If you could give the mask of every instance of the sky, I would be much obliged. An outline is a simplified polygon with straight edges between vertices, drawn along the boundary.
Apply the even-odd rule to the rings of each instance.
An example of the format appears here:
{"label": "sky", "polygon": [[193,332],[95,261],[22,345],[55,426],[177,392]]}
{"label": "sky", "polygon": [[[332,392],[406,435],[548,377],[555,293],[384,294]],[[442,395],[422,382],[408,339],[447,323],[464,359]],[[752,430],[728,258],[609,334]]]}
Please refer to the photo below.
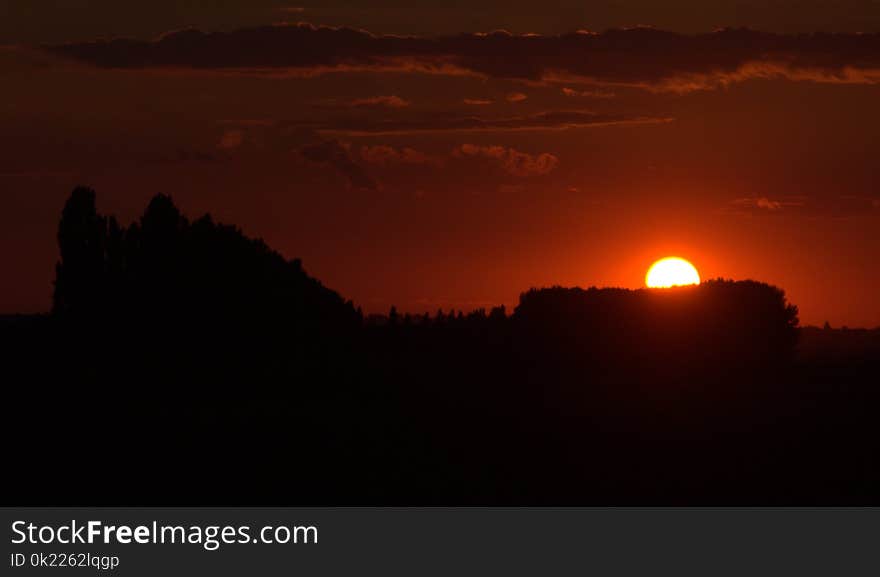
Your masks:
{"label": "sky", "polygon": [[48,311],[57,252],[55,232],[63,203],[76,184],[95,188],[100,210],[131,223],[153,195],[167,192],[190,217],[207,213],[259,237],[370,313],[397,309],[416,312],[516,304],[518,295],[532,286],[564,285],[640,287],[652,261],[672,254],[691,260],[704,278],[756,279],[783,287],[805,324],[880,326],[878,255],[880,251],[880,137],[880,3],[875,0],[724,2],[617,0],[541,3],[486,1],[219,1],[0,0],[0,196],[0,313]]}

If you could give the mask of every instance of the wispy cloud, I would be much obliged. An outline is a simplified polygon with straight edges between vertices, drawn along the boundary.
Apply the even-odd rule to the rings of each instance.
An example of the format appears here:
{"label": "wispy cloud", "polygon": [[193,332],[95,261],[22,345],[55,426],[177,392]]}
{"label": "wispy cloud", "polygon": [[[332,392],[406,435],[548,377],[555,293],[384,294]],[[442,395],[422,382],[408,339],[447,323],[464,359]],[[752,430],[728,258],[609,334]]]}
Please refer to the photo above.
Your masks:
{"label": "wispy cloud", "polygon": [[225,131],[218,142],[217,147],[224,150],[231,150],[240,147],[244,139],[244,130],[233,129]]}
{"label": "wispy cloud", "polygon": [[381,96],[378,96],[356,99],[349,104],[354,107],[375,107],[398,108],[404,108],[410,106],[410,102],[402,98],[395,95],[385,95]]}
{"label": "wispy cloud", "polygon": [[880,211],[880,199],[868,196],[852,195],[826,194],[827,195],[798,196],[792,195],[773,198],[761,196],[740,198],[732,200],[725,208],[725,212],[748,215],[794,215],[814,217],[847,217],[873,215]]}
{"label": "wispy cloud", "polygon": [[[358,146],[336,140],[326,140],[301,147],[298,152],[301,157],[311,162],[329,167],[346,179],[352,189],[379,190],[379,184],[370,173],[373,169],[387,171],[405,167],[418,168],[422,178],[431,178],[432,171],[448,169],[453,163],[458,169],[474,174],[484,174],[487,165],[493,165],[503,177],[527,178],[545,175],[554,171],[559,164],[559,158],[550,152],[530,153],[499,145],[486,146],[467,143],[459,145],[444,154],[431,154],[409,147],[398,147],[382,144]],[[499,185],[520,188],[517,183],[503,182]]]}
{"label": "wispy cloud", "polygon": [[498,117],[445,115],[422,119],[388,119],[376,120],[367,118],[357,119],[346,118],[344,123],[316,122],[310,126],[317,132],[334,135],[360,136],[369,135],[402,135],[409,134],[457,132],[461,133],[482,132],[543,131],[621,125],[644,124],[656,124],[670,122],[672,118],[605,114],[575,110],[560,110],[520,116]]}
{"label": "wispy cloud", "polygon": [[402,109],[411,106],[411,102],[403,98],[396,95],[379,95],[343,100],[334,98],[322,100],[314,103],[315,108],[337,110],[363,108],[367,109],[371,108],[380,109],[384,108],[389,109]]}
{"label": "wispy cloud", "polygon": [[365,170],[352,159],[349,148],[334,140],[309,145],[301,148],[299,152],[302,157],[310,161],[328,166],[347,179],[348,183],[352,188],[368,190],[378,190],[377,183],[367,174]]}
{"label": "wispy cloud", "polygon": [[462,144],[453,151],[453,156],[460,158],[479,158],[488,159],[496,163],[512,176],[524,177],[544,175],[554,170],[560,161],[555,155],[548,153],[542,153],[534,155],[503,146],[482,146],[471,144]]}
{"label": "wispy cloud", "polygon": [[422,164],[439,165],[443,164],[443,159],[435,156],[429,155],[409,147],[398,148],[387,145],[365,145],[360,147],[359,152],[360,158],[366,163],[382,166],[387,166],[405,164],[418,165]]}
{"label": "wispy cloud", "polygon": [[758,196],[754,197],[746,197],[734,199],[730,204],[730,208],[735,211],[746,212],[778,212],[784,209],[801,208],[805,206],[804,199],[800,198],[790,199],[773,199],[763,196]]}
{"label": "wispy cloud", "polygon": [[606,89],[579,90],[568,87],[563,87],[561,90],[565,96],[574,97],[581,97],[599,99],[608,99],[616,97],[614,91]]}

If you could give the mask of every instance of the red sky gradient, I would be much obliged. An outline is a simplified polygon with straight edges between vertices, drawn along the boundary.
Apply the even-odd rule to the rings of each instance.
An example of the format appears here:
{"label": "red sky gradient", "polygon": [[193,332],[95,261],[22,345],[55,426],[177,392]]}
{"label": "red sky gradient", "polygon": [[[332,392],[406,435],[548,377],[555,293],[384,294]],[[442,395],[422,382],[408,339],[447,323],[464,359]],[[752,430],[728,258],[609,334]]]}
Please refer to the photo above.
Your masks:
{"label": "red sky gradient", "polygon": [[[719,3],[711,10],[696,11],[697,3],[599,2],[590,14],[581,3],[562,3],[556,13],[502,3],[340,3],[228,2],[208,12],[193,2],[130,2],[126,14],[113,2],[0,1],[6,15],[0,24],[0,127],[0,186],[4,201],[0,219],[0,313],[48,310],[56,256],[55,229],[64,200],[77,183],[96,188],[101,210],[131,221],[155,192],[169,193],[190,216],[210,212],[292,257],[302,257],[306,270],[369,311],[459,309],[515,303],[520,291],[550,284],[640,287],[649,264],[662,256],[679,255],[695,263],[702,277],[753,278],[782,286],[807,324],[880,326],[877,257],[880,252],[880,193],[877,160],[880,155],[880,4],[873,2],[816,3]],[[364,27],[370,31],[255,28],[283,20]],[[651,24],[666,31],[602,32],[609,27]],[[226,34],[214,35],[157,35],[190,26]],[[125,45],[82,43],[119,35],[135,39]],[[728,25],[747,25],[767,32],[711,32]],[[459,35],[503,28],[515,35]],[[39,13],[50,5],[58,17],[40,20]],[[556,36],[591,29],[598,34]]]}

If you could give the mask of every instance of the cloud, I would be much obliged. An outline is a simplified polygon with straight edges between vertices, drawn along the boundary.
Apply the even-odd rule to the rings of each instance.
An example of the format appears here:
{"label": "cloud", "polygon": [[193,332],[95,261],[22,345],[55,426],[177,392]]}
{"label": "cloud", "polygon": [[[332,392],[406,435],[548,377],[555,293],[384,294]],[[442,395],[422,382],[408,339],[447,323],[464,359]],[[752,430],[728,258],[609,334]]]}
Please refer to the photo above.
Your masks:
{"label": "cloud", "polygon": [[800,198],[783,200],[771,199],[767,197],[747,197],[735,199],[731,202],[731,206],[735,211],[748,212],[777,212],[787,208],[801,208],[805,206],[804,200]]}
{"label": "cloud", "polygon": [[361,159],[367,163],[381,166],[402,165],[400,164],[422,165],[426,164],[437,165],[442,164],[442,159],[424,153],[408,147],[398,148],[386,145],[365,145],[360,147],[359,152]]}
{"label": "cloud", "polygon": [[317,108],[333,110],[352,109],[378,109],[382,108],[397,109],[405,108],[410,106],[412,102],[395,95],[382,95],[348,100],[328,99],[317,102],[313,105]]}
{"label": "cloud", "polygon": [[396,147],[388,145],[364,145],[357,147],[335,140],[328,140],[301,147],[298,151],[301,157],[311,162],[330,167],[345,178],[353,189],[379,190],[378,184],[368,173],[367,166],[383,169],[407,166],[418,167],[422,170],[440,170],[451,161],[475,160],[494,164],[506,174],[520,178],[546,175],[554,170],[560,162],[556,156],[549,153],[531,154],[503,146],[484,146],[465,143],[456,147],[447,155],[432,155],[407,147]]}
{"label": "cloud", "polygon": [[67,44],[48,47],[54,53],[104,68],[151,69],[182,69],[241,73],[309,75],[350,70],[409,71],[439,74],[463,74],[532,81],[630,86],[662,91],[685,91],[713,88],[753,78],[782,78],[799,81],[871,84],[880,82],[880,33],[774,34],[745,29],[727,29],[705,34],[688,35],[648,28],[615,29],[600,33],[582,31],[559,35],[516,35],[504,31],[436,37],[377,35],[359,29],[322,27],[303,23],[208,33],[192,30],[169,33],[153,41],[119,39]]}
{"label": "cloud", "polygon": [[606,89],[602,90],[578,90],[567,87],[563,87],[561,90],[565,96],[574,97],[581,97],[601,99],[615,98],[615,92]]}
{"label": "cloud", "polygon": [[376,107],[399,108],[407,107],[412,103],[395,95],[388,95],[386,96],[379,96],[364,98],[353,100],[350,104],[354,107]]}
{"label": "cloud", "polygon": [[783,203],[779,201],[774,201],[766,198],[762,197],[755,200],[755,207],[770,210],[778,210],[783,207]]}
{"label": "cloud", "polygon": [[492,105],[493,100],[485,99],[478,99],[464,98],[463,103],[467,105],[478,106]]}
{"label": "cloud", "polygon": [[725,212],[730,212],[749,215],[766,214],[783,214],[814,217],[843,217],[872,215],[880,205],[880,200],[870,196],[852,195],[830,195],[801,196],[791,195],[779,198],[759,197],[750,197],[736,199],[730,202]]}
{"label": "cloud", "polygon": [[378,189],[377,183],[367,174],[365,170],[352,159],[349,149],[337,141],[333,140],[309,145],[299,149],[300,156],[308,160],[320,164],[327,165],[346,178],[352,188],[374,191]]}
{"label": "cloud", "polygon": [[507,95],[506,98],[507,101],[513,103],[525,101],[528,97],[527,95],[521,92],[514,92]]}
{"label": "cloud", "polygon": [[234,129],[232,130],[228,130],[222,135],[220,140],[217,145],[218,148],[226,150],[231,150],[239,147],[243,143],[244,137],[244,133],[242,130]]}
{"label": "cloud", "polygon": [[342,136],[397,135],[456,132],[460,133],[483,132],[537,131],[558,130],[604,126],[639,124],[654,124],[670,122],[670,117],[659,117],[630,116],[618,114],[600,114],[589,111],[573,110],[560,110],[543,112],[530,115],[504,117],[460,116],[435,116],[424,119],[383,119],[379,120],[346,118],[343,122],[316,122],[308,126],[319,133]]}
{"label": "cloud", "polygon": [[462,144],[453,151],[453,156],[459,158],[472,157],[490,159],[500,165],[505,171],[514,176],[522,177],[537,176],[547,174],[555,169],[559,161],[557,157],[549,153],[544,153],[533,155],[502,146],[480,146],[472,144]]}
{"label": "cloud", "polygon": [[[757,197],[759,198],[747,199],[741,199],[740,204],[747,206],[751,206],[755,208],[771,211],[776,211],[782,209],[784,205],[782,201],[772,200],[765,197]],[[799,206],[801,203],[787,203],[790,205]]]}

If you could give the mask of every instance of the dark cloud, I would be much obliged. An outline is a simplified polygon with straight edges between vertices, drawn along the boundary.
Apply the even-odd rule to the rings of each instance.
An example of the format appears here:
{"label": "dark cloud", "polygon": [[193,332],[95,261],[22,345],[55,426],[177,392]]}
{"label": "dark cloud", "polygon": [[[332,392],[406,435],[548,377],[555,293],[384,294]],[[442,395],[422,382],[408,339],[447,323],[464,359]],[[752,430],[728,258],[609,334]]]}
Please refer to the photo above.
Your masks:
{"label": "dark cloud", "polygon": [[652,124],[669,122],[672,118],[664,117],[630,116],[619,114],[601,114],[588,111],[574,110],[545,111],[530,115],[504,117],[462,116],[444,115],[421,119],[389,119],[349,118],[328,122],[317,122],[310,125],[313,130],[327,134],[334,134],[350,136],[373,135],[399,135],[424,133],[469,132],[541,131],[632,124]]}
{"label": "dark cloud", "polygon": [[632,116],[623,114],[598,113],[582,110],[555,110],[526,115],[504,116],[492,116],[444,114],[436,114],[426,118],[374,118],[368,115],[344,115],[337,117],[278,122],[266,119],[227,120],[222,123],[227,131],[249,131],[242,141],[273,143],[277,147],[289,149],[296,148],[309,144],[322,134],[327,135],[348,136],[403,135],[429,133],[514,132],[523,131],[548,131],[620,125],[659,124],[673,121],[672,117],[652,116]]}
{"label": "dark cloud", "polygon": [[138,69],[187,69],[278,74],[315,74],[330,71],[359,70],[406,70],[445,74],[464,74],[533,81],[588,82],[662,90],[681,91],[715,87],[751,78],[780,78],[837,83],[875,83],[880,81],[880,34],[837,34],[825,33],[786,35],[740,29],[688,35],[647,28],[617,29],[601,33],[581,32],[559,35],[515,35],[505,32],[437,37],[375,35],[362,30],[296,24],[207,33],[194,30],[171,32],[154,41],[120,39],[55,46],[48,50],[100,67]]}
{"label": "dark cloud", "polygon": [[355,163],[348,148],[337,141],[327,141],[309,145],[298,150],[301,156],[310,161],[329,166],[346,178],[352,187],[367,190],[378,190],[377,184],[366,172],[362,167]]}

